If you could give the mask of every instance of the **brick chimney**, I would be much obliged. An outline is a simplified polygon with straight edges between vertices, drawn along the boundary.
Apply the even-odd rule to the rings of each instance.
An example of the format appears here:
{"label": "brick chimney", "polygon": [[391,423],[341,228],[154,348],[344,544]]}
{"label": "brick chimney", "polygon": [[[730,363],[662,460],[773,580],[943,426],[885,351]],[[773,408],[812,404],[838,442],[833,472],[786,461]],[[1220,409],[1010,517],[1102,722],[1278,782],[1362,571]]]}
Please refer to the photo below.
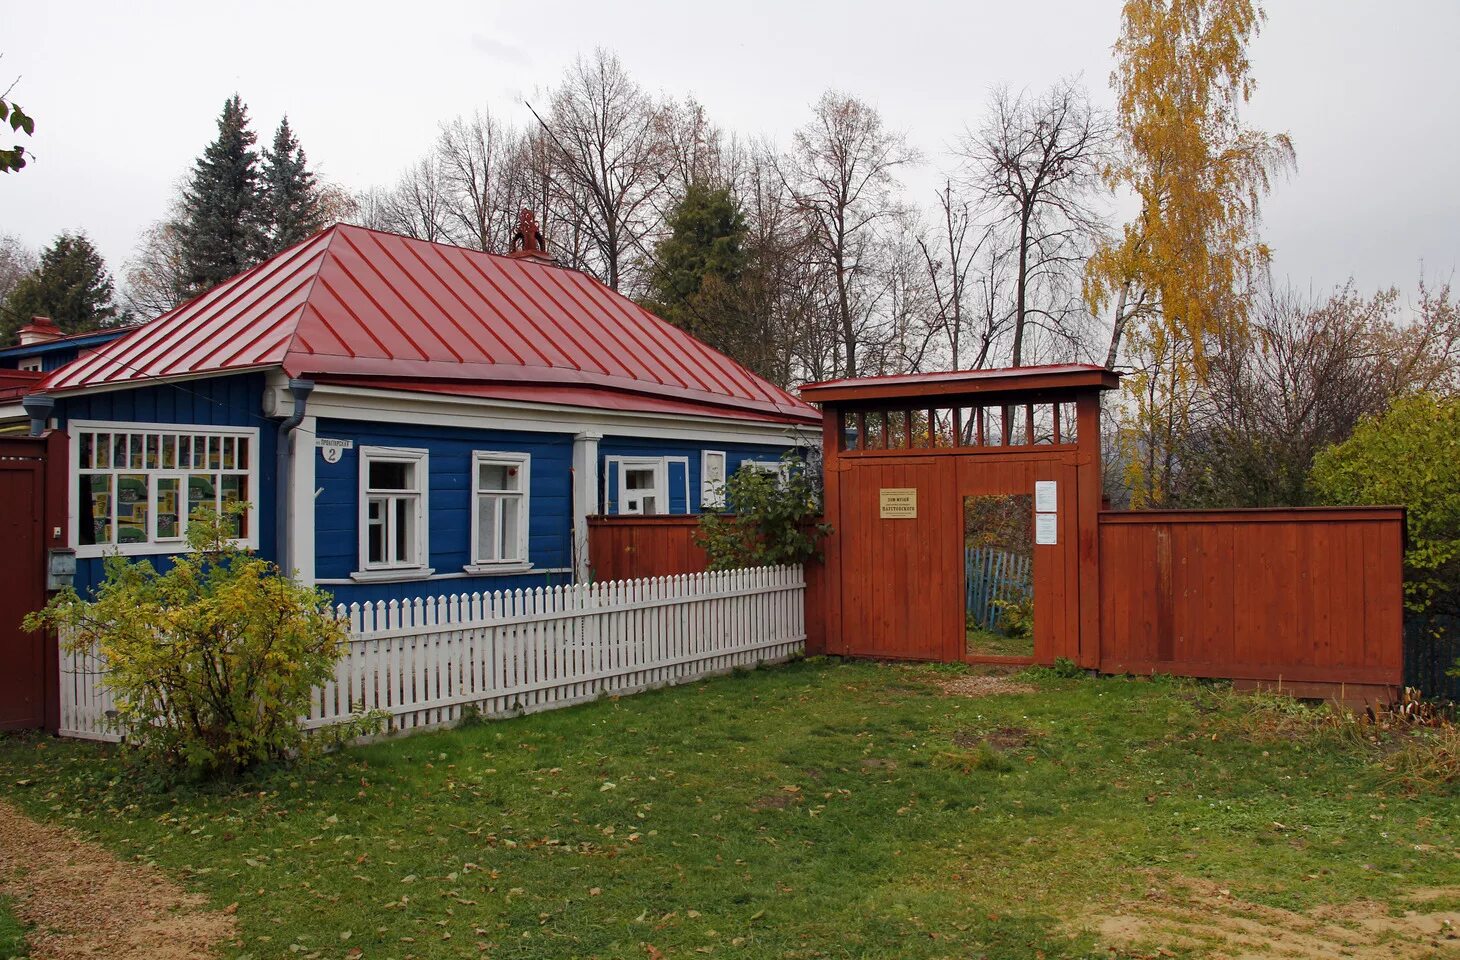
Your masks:
{"label": "brick chimney", "polygon": [[19,344],[24,346],[47,342],[61,338],[63,334],[62,330],[48,317],[37,316],[32,318],[31,323],[19,329],[18,334]]}

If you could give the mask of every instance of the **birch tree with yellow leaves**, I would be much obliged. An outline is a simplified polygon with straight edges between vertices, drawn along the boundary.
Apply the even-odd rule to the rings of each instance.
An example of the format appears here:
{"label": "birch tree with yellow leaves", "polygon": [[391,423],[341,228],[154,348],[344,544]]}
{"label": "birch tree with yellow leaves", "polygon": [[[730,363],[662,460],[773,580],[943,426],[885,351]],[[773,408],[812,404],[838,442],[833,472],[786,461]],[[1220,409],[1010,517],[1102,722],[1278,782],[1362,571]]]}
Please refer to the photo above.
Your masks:
{"label": "birch tree with yellow leaves", "polygon": [[1292,168],[1295,155],[1289,136],[1252,130],[1242,124],[1240,112],[1255,90],[1247,50],[1265,17],[1256,0],[1126,0],[1113,73],[1121,151],[1105,173],[1111,188],[1131,192],[1139,202],[1139,215],[1099,246],[1087,264],[1085,299],[1097,314],[1112,308],[1112,329],[1105,365],[1115,369],[1123,346],[1137,362],[1128,380],[1127,404],[1122,427],[1127,436],[1133,505],[1161,503],[1172,453],[1162,449],[1181,428],[1189,396],[1203,379],[1207,349],[1246,335],[1247,305],[1252,278],[1268,264],[1269,251],[1259,238],[1260,204],[1274,177]]}

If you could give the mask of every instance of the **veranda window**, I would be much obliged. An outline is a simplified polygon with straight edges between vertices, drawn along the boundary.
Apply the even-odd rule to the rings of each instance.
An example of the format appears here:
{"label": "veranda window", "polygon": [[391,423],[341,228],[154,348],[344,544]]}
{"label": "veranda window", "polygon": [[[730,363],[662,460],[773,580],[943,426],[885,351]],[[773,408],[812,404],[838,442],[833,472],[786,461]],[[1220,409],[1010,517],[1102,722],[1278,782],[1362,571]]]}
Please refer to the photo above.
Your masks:
{"label": "veranda window", "polygon": [[[198,428],[182,425],[71,422],[74,474],[72,514],[75,543],[79,556],[96,556],[112,552],[135,554],[180,549],[184,543],[189,516],[204,506],[220,512],[231,502],[252,502],[257,494],[257,429]],[[256,504],[232,520],[233,535],[244,544],[257,547]]]}
{"label": "veranda window", "polygon": [[361,452],[361,546],[362,568],[367,571],[414,571],[424,567],[426,552],[426,513],[427,453],[422,450],[362,447]]}
{"label": "veranda window", "polygon": [[479,452],[474,453],[473,558],[475,568],[528,564],[529,471],[531,458],[525,454]]}

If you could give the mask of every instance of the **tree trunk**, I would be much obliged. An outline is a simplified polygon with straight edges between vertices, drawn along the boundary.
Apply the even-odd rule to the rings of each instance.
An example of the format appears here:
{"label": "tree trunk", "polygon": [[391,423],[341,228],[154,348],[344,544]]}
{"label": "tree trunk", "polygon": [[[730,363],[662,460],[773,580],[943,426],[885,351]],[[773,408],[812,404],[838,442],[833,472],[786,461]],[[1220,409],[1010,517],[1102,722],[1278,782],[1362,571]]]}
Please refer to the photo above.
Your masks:
{"label": "tree trunk", "polygon": [[1022,366],[1023,343],[1026,313],[1027,271],[1027,259],[1029,239],[1029,223],[1030,209],[1027,205],[1020,222],[1019,250],[1016,292],[1016,320],[1012,348],[1012,366],[1016,368]]}
{"label": "tree trunk", "polygon": [[1120,343],[1128,319],[1125,314],[1129,288],[1128,284],[1122,285],[1116,306],[1113,330],[1104,365],[1108,370],[1114,370],[1116,365]]}

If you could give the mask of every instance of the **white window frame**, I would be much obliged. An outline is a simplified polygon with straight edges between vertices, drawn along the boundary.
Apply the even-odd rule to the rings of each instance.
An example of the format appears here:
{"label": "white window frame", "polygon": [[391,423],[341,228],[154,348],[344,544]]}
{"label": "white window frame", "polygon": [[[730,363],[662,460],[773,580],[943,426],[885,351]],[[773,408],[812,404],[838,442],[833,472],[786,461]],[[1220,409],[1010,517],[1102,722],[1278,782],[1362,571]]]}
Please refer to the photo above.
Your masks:
{"label": "white window frame", "polygon": [[[701,509],[723,509],[726,502],[725,486],[728,479],[727,467],[729,459],[725,450],[703,450],[701,457],[701,467],[702,489]],[[718,479],[712,478],[712,465],[718,463]]]}
{"label": "white window frame", "polygon": [[29,357],[18,361],[17,370],[25,372],[43,372],[43,363],[41,357]]}
{"label": "white window frame", "polygon": [[[531,456],[526,453],[490,451],[474,451],[472,456],[471,497],[471,561],[463,568],[470,573],[502,573],[528,570],[533,566],[529,558],[530,482]],[[500,491],[484,491],[480,489],[480,467],[485,464],[510,465],[517,467],[519,477],[517,494],[519,501],[518,558],[502,560],[483,559],[480,541],[480,511],[482,496],[504,496]]]}
{"label": "white window frame", "polygon": [[747,459],[738,464],[737,470],[749,469],[753,471],[776,476],[783,485],[789,477],[789,464],[782,460],[771,461]]}
{"label": "white window frame", "polygon": [[[358,569],[349,576],[355,581],[384,581],[421,579],[435,573],[429,566],[429,492],[430,486],[429,453],[426,449],[379,446],[360,446],[358,450],[359,497],[357,515],[358,537]],[[375,462],[413,463],[416,510],[414,526],[414,555],[410,563],[369,561],[369,465]],[[394,515],[388,511],[388,519]]]}
{"label": "white window frame", "polygon": [[[618,469],[617,514],[622,515],[642,515],[655,516],[668,514],[668,501],[667,462],[666,458],[640,458],[622,457],[617,459]],[[631,471],[652,470],[654,479],[653,496],[660,509],[655,514],[645,514],[642,509],[628,510],[628,497],[627,474]],[[641,500],[644,492],[640,490],[639,496]]]}
{"label": "white window frame", "polygon": [[[246,478],[248,509],[244,516],[247,535],[232,541],[235,545],[252,550],[259,549],[259,472],[261,456],[260,431],[256,428],[126,421],[102,421],[74,419],[67,423],[70,453],[68,508],[70,543],[78,558],[93,558],[116,554],[127,556],[171,554],[189,552],[185,536],[187,516],[179,511],[177,536],[164,540],[156,539],[158,490],[152,479],[148,481],[147,541],[137,543],[80,544],[80,474],[106,473],[113,476],[111,497],[115,503],[117,475],[147,474],[150,478],[180,478],[180,494],[186,498],[188,474],[234,475]],[[198,468],[162,467],[145,467],[145,440],[142,467],[82,468],[81,463],[81,437],[82,433],[133,434],[171,436],[175,445],[179,437],[214,439],[242,438],[248,441],[248,466],[244,468]],[[215,505],[221,506],[221,490],[215,493]]]}

